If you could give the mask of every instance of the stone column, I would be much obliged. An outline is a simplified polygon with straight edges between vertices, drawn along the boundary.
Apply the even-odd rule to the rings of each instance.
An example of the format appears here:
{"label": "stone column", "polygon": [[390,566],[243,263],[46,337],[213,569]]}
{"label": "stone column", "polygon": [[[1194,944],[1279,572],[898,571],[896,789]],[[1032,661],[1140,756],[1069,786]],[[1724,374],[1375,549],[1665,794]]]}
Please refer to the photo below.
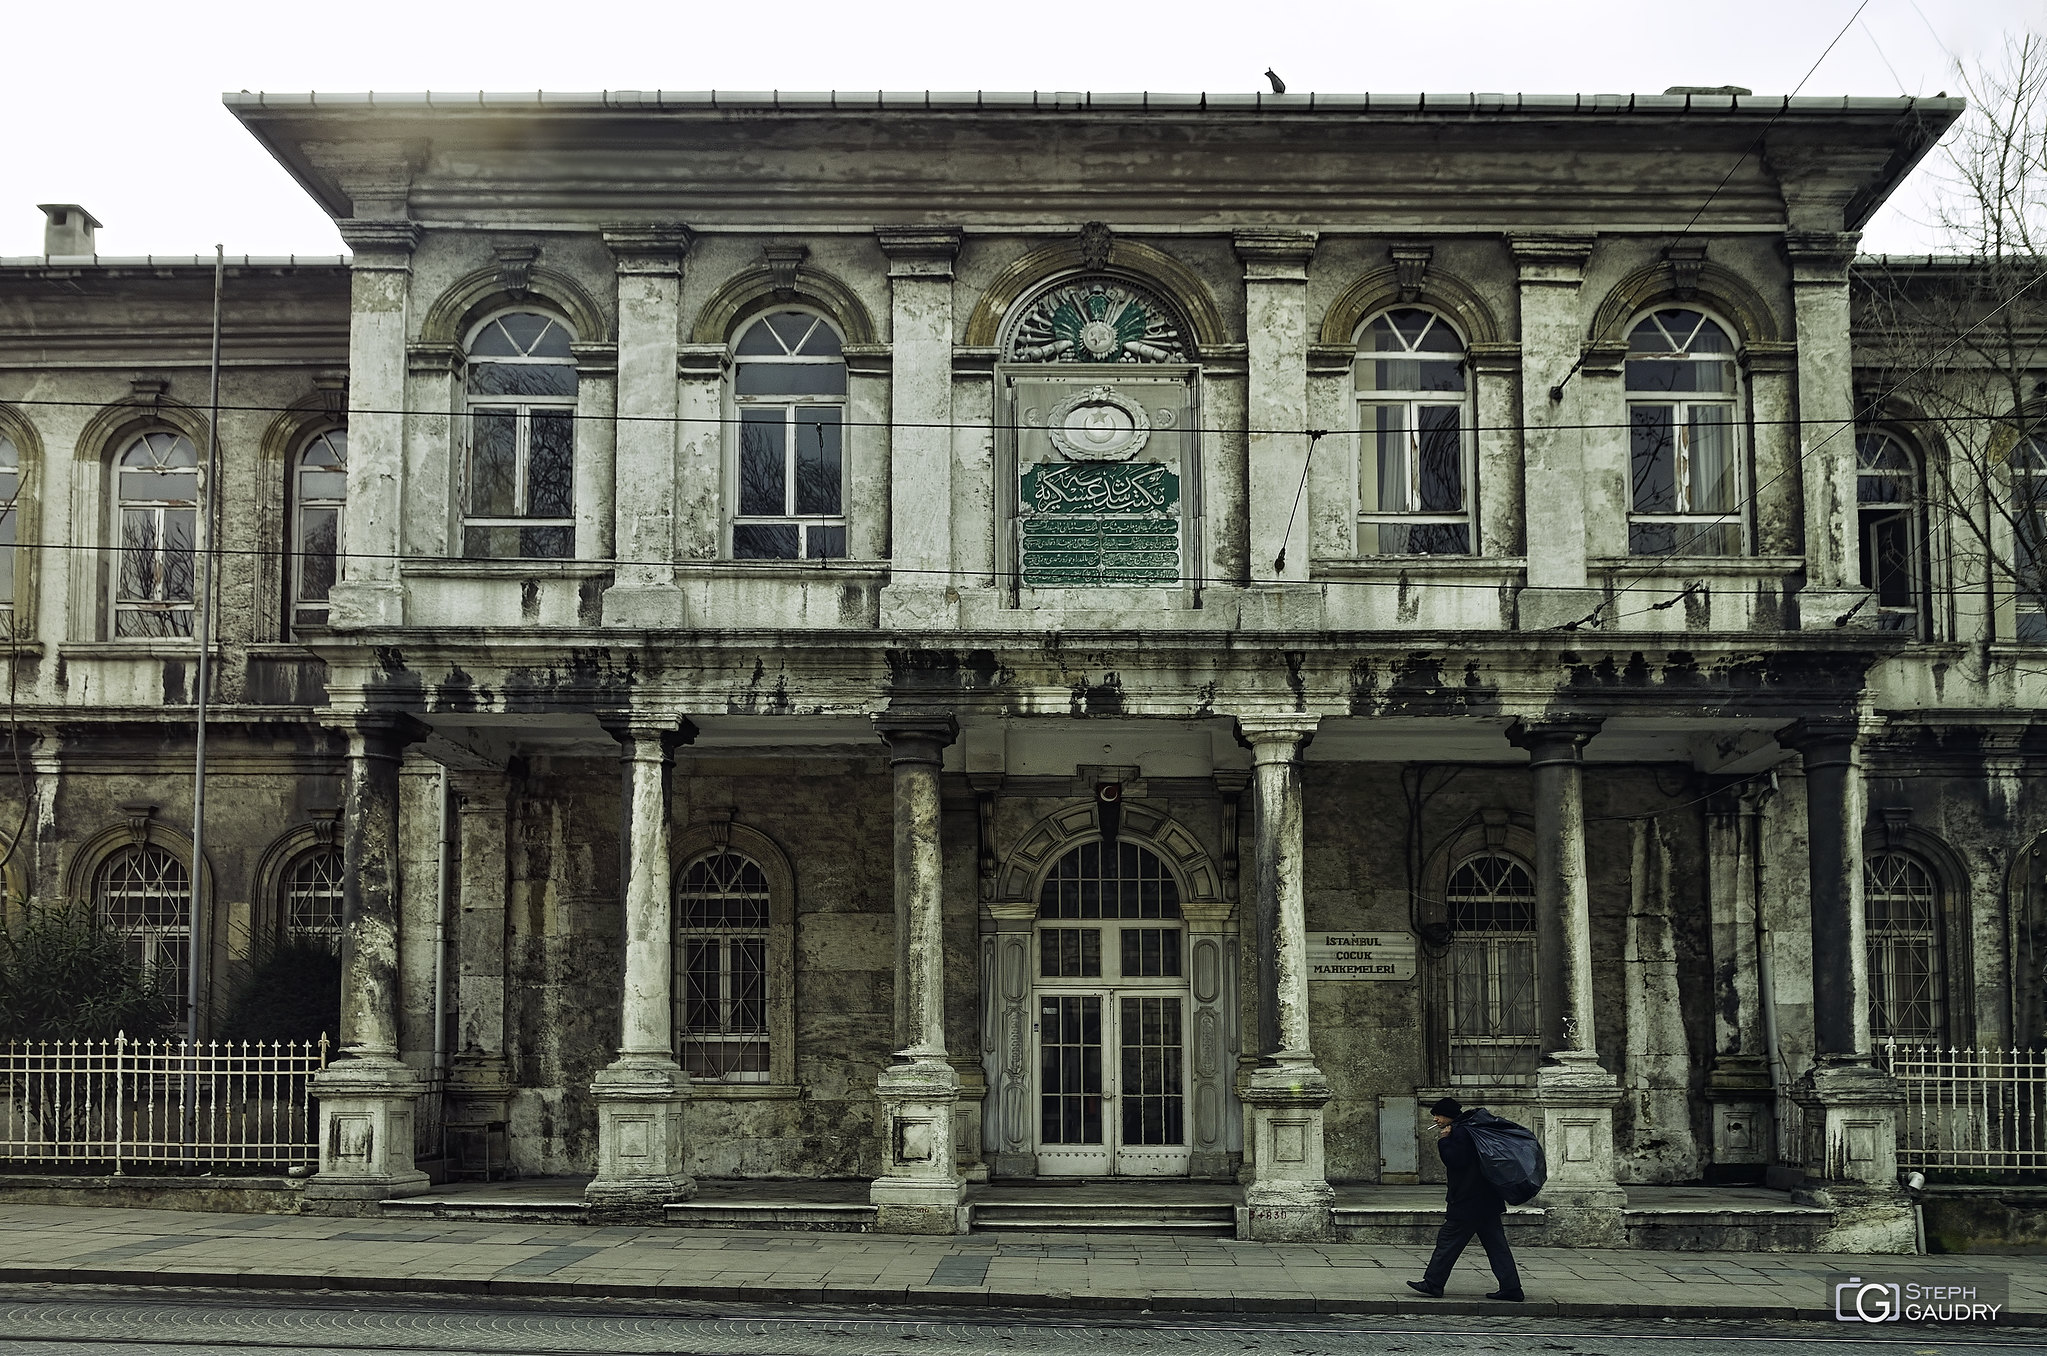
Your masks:
{"label": "stone column", "polygon": [[621,626],[679,625],[673,566],[677,556],[678,351],[683,260],[690,244],[689,232],[679,226],[607,229],[603,235],[616,260],[619,325],[617,400],[619,414],[614,444],[613,547],[620,565],[603,602],[603,623]]}
{"label": "stone column", "polygon": [[682,1131],[689,1081],[674,1056],[672,990],[673,930],[669,851],[669,781],[675,750],[696,737],[688,721],[633,713],[606,723],[622,747],[625,813],[621,873],[624,889],[624,969],[618,1056],[591,1084],[598,1111],[597,1173],[585,1193],[593,1218],[658,1220],[664,1204],[690,1199],[696,1188],[685,1169]]}
{"label": "stone column", "polygon": [[406,492],[405,426],[409,287],[412,255],[421,237],[421,227],[407,220],[350,220],[339,223],[342,237],[352,250],[348,407],[347,555],[331,594],[330,621],[338,629],[397,624],[403,619],[402,586],[397,572]]}
{"label": "stone column", "polygon": [[890,580],[881,593],[881,623],[884,628],[927,630],[952,628],[958,624],[959,604],[952,571],[953,264],[961,245],[961,231],[952,227],[886,228],[876,232],[889,261],[892,298]]}
{"label": "stone column", "polygon": [[1311,1240],[1329,1237],[1333,1196],[1324,1167],[1323,1110],[1332,1093],[1326,1078],[1314,1062],[1309,1037],[1302,803],[1298,759],[1320,720],[1315,716],[1285,714],[1238,716],[1238,730],[1253,750],[1256,829],[1253,882],[1257,964],[1259,1060],[1245,1081],[1241,1096],[1249,1112],[1251,1170],[1239,1219],[1239,1236],[1268,1240]]}
{"label": "stone column", "polygon": [[1545,1240],[1586,1246],[1622,1244],[1625,1196],[1616,1183],[1612,1116],[1620,1095],[1617,1080],[1599,1063],[1594,1017],[1590,911],[1585,861],[1582,750],[1601,726],[1598,720],[1558,720],[1539,722],[1516,721],[1508,740],[1529,752],[1535,814],[1537,946],[1542,1032],[1547,1061],[1537,1074],[1537,1100],[1543,1112],[1543,1139],[1550,1175],[1541,1199],[1550,1213]]}
{"label": "stone column", "polygon": [[377,1201],[422,1192],[430,1183],[414,1166],[414,1117],[423,1082],[399,1057],[399,905],[394,867],[399,851],[399,768],[404,749],[424,733],[409,717],[371,712],[353,718],[346,730],[349,748],[343,810],[343,913],[340,1059],[313,1078],[312,1093],[319,1106],[320,1168],[305,1190],[304,1207],[308,1213],[342,1215],[375,1213]]}
{"label": "stone column", "polygon": [[494,771],[451,771],[447,774],[457,820],[455,945],[457,1030],[447,1089],[450,1125],[502,1122],[508,1119],[511,1090],[506,1055],[506,942],[508,867],[507,822],[508,789],[505,774]]}
{"label": "stone column", "polygon": [[[1584,267],[1595,241],[1590,234],[1515,234],[1509,241],[1518,270],[1523,368],[1521,387],[1523,533],[1529,589],[1519,596],[1519,621],[1522,630],[1534,630],[1580,619],[1602,600],[1587,584],[1585,439],[1582,383],[1566,378],[1581,358],[1584,326],[1579,297]],[[1551,399],[1552,388],[1562,384],[1562,400]]]}
{"label": "stone column", "polygon": [[1774,1097],[1761,1003],[1759,949],[1762,944],[1758,880],[1761,801],[1771,793],[1768,785],[1722,791],[1708,804],[1707,859],[1711,921],[1714,1054],[1705,1093],[1714,1106],[1712,1154],[1706,1170],[1707,1181],[1761,1183],[1774,1156]]}
{"label": "stone column", "polygon": [[1911,1251],[1913,1244],[1910,1210],[1897,1181],[1896,1130],[1901,1100],[1896,1080],[1873,1063],[1868,1006],[1862,847],[1865,801],[1858,751],[1858,721],[1852,716],[1805,719],[1779,735],[1779,742],[1800,752],[1805,769],[1812,951],[1815,1064],[1792,1094],[1804,1111],[1806,1198],[1835,1206],[1839,1251]]}
{"label": "stone column", "polygon": [[1309,464],[1309,441],[1304,427],[1307,410],[1307,268],[1317,244],[1316,233],[1275,228],[1237,231],[1234,244],[1245,269],[1246,331],[1248,338],[1248,483],[1250,547],[1249,575],[1254,582],[1308,583],[1310,576],[1310,507],[1302,484]]}
{"label": "stone column", "polygon": [[893,783],[894,866],[897,939],[898,1051],[876,1082],[885,1135],[883,1171],[870,1189],[880,1232],[953,1235],[966,1229],[965,1182],[957,1163],[955,1132],[959,1079],[946,1051],[945,1026],[943,891],[940,778],[943,751],[957,735],[957,723],[949,712],[889,711],[876,717],[877,730],[889,746]]}
{"label": "stone column", "polygon": [[[1805,628],[1833,629],[1837,618],[1852,612],[1867,592],[1860,587],[1856,487],[1856,459],[1848,271],[1860,236],[1856,232],[1794,230],[1786,233],[1785,246],[1791,265],[1797,349],[1798,452],[1802,478],[1806,585],[1799,595],[1800,623]],[[1850,623],[1873,629],[1876,609],[1865,605]]]}

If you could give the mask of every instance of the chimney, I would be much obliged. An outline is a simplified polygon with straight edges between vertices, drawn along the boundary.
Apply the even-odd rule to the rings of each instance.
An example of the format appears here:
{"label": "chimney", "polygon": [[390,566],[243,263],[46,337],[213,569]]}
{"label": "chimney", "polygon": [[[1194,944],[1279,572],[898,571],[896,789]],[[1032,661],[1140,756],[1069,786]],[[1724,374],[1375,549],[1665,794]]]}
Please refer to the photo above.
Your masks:
{"label": "chimney", "polygon": [[79,204],[43,204],[38,206],[46,215],[45,256],[90,256],[96,254],[95,231],[102,224]]}

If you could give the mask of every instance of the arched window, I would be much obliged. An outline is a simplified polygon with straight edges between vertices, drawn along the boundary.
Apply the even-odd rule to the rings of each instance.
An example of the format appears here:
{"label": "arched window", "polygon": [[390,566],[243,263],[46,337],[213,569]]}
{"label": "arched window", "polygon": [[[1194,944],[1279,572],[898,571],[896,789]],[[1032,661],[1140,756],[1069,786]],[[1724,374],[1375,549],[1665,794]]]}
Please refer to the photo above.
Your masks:
{"label": "arched window", "polygon": [[324,625],[327,621],[330,588],[336,582],[343,551],[344,513],[347,487],[346,430],[333,427],[314,436],[298,453],[291,486],[294,540],[290,561],[290,588],[292,625]]}
{"label": "arched window", "polygon": [[2047,642],[2047,439],[2027,438],[2012,450],[2014,548],[2012,589],[2015,603],[2016,640],[2036,643]]}
{"label": "arched window", "polygon": [[1540,1030],[1536,974],[1535,891],[1531,875],[1521,862],[1504,854],[1494,853],[1468,858],[1450,874],[1446,894],[1451,934],[1449,953],[1449,1071],[1452,1082],[1523,1081],[1533,1076],[1540,1059]]}
{"label": "arched window", "polygon": [[1937,1044],[1946,1037],[1945,996],[1940,894],[1934,875],[1919,859],[1898,851],[1871,855],[1865,863],[1864,898],[1871,1032],[1874,1039]]}
{"label": "arched window", "polygon": [[[1059,860],[1041,885],[1039,921],[1117,919],[1159,921],[1155,927],[1119,927],[1112,960],[1122,977],[1176,977],[1182,974],[1181,911],[1177,884],[1157,855],[1133,842],[1120,842],[1107,851],[1101,843],[1082,843]],[[1039,927],[1041,978],[1089,978],[1103,975],[1101,928]]]}
{"label": "arched window", "polygon": [[93,879],[93,904],[101,921],[124,940],[129,958],[147,974],[163,978],[172,987],[182,990],[191,948],[190,875],[186,862],[158,844],[142,843],[124,847],[100,862]]}
{"label": "arched window", "polygon": [[1902,440],[1882,430],[1864,430],[1857,439],[1858,470],[1857,491],[1861,584],[1875,592],[1880,630],[1919,633],[1925,595],[1924,522],[1921,508],[1922,484],[1918,459]]}
{"label": "arched window", "polygon": [[844,507],[843,406],[848,385],[839,333],[825,319],[809,311],[783,310],[761,317],[742,333],[733,354],[733,395],[738,417],[731,478],[734,487],[731,548],[736,559],[809,559],[842,557],[847,553]]}
{"label": "arched window", "polygon": [[116,638],[190,637],[193,623],[198,456],[191,440],[171,431],[151,431],[131,440],[117,456],[114,536],[118,544],[118,566],[113,572],[113,633]]}
{"label": "arched window", "polygon": [[758,863],[729,849],[700,857],[686,868],[677,887],[679,1029],[684,1069],[694,1078],[727,1082],[766,1082],[770,1081],[769,983],[770,887]]}
{"label": "arched window", "polygon": [[22,483],[22,469],[19,448],[5,433],[0,433],[0,619],[0,626],[5,626],[7,633],[12,635],[16,588],[16,547],[18,543],[19,499]]}
{"label": "arched window", "polygon": [[292,942],[309,942],[339,952],[343,920],[342,879],[343,855],[338,847],[318,847],[300,856],[291,866],[284,879],[284,896],[281,909],[283,939]]}
{"label": "arched window", "polygon": [[574,336],[562,322],[539,312],[522,310],[497,314],[473,331],[466,349],[469,447],[464,505],[463,555],[473,558],[567,558],[574,554],[573,494],[575,426],[578,380],[571,345]]}
{"label": "arched window", "polygon": [[1637,555],[1727,556],[1744,554],[1743,476],[1740,451],[1735,344],[1723,327],[1701,311],[1667,308],[1641,319],[1630,333],[1625,370],[1630,419],[1631,507],[1628,550]]}
{"label": "arched window", "polygon": [[1465,413],[1469,390],[1462,339],[1442,317],[1418,308],[1401,308],[1381,314],[1360,329],[1354,380],[1360,431],[1360,550],[1367,554],[1467,554],[1472,551],[1470,450]]}

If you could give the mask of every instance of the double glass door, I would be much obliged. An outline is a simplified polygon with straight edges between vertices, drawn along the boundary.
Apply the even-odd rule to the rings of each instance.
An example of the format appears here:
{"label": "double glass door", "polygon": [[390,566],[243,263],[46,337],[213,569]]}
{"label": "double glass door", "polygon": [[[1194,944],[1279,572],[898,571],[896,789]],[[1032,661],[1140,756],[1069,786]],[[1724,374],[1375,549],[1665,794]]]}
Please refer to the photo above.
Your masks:
{"label": "double glass door", "polygon": [[1185,1130],[1184,993],[1120,989],[1074,991],[1039,989],[1037,1007],[1040,1129],[1037,1170],[1044,1176],[1140,1176],[1185,1175],[1189,1168],[1189,1147]]}

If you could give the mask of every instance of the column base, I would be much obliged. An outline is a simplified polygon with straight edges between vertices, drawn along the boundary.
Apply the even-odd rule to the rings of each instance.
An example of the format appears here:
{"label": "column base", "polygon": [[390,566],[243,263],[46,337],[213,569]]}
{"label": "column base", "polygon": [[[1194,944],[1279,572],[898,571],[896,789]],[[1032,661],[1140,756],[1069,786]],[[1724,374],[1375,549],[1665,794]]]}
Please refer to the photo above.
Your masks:
{"label": "column base", "polygon": [[1536,1073],[1536,1099],[1542,1110],[1541,1139],[1549,1172],[1548,1182],[1534,1202],[1546,1210],[1544,1242],[1572,1246],[1624,1246],[1626,1241],[1625,1222],[1626,1195],[1616,1180],[1612,1117],[1622,1095],[1616,1078],[1601,1067],[1591,1051],[1563,1051]]}
{"label": "column base", "polygon": [[411,1067],[390,1056],[356,1056],[329,1066],[312,1077],[310,1091],[319,1106],[320,1169],[307,1183],[301,1201],[301,1213],[334,1216],[375,1215],[380,1201],[426,1192],[430,1178],[414,1166],[414,1130],[417,1098],[425,1088]]}
{"label": "column base", "polygon": [[1238,1214],[1238,1237],[1263,1241],[1321,1241],[1331,1237],[1334,1192],[1327,1181],[1324,1154],[1324,1109],[1332,1094],[1326,1078],[1311,1061],[1281,1057],[1252,1070],[1239,1095],[1246,1109],[1252,1145],[1247,1157],[1251,1173]]}
{"label": "column base", "polygon": [[682,1122],[688,1096],[688,1077],[673,1060],[657,1056],[623,1056],[598,1074],[591,1087],[598,1112],[598,1156],[596,1176],[585,1189],[585,1199],[592,1222],[660,1222],[664,1205],[693,1198],[696,1188],[684,1165]]}
{"label": "column base", "polygon": [[876,1082],[885,1135],[885,1169],[871,1186],[870,1199],[877,1209],[875,1230],[886,1233],[950,1235],[967,1232],[966,1182],[958,1167],[955,1137],[959,1090],[958,1073],[942,1055],[897,1055],[899,1062],[884,1070]]}
{"label": "column base", "polygon": [[1887,1072],[1866,1064],[1830,1062],[1817,1065],[1796,1084],[1791,1095],[1803,1111],[1804,1135],[1799,1155],[1808,1181],[1818,1186],[1859,1185],[1893,1190],[1897,1188],[1896,1141],[1898,1117],[1902,1108],[1902,1092],[1895,1078]]}
{"label": "column base", "polygon": [[1765,1060],[1759,1055],[1720,1056],[1708,1077],[1704,1094],[1713,1107],[1712,1150],[1703,1174],[1709,1185],[1763,1184],[1775,1156],[1775,1098]]}

